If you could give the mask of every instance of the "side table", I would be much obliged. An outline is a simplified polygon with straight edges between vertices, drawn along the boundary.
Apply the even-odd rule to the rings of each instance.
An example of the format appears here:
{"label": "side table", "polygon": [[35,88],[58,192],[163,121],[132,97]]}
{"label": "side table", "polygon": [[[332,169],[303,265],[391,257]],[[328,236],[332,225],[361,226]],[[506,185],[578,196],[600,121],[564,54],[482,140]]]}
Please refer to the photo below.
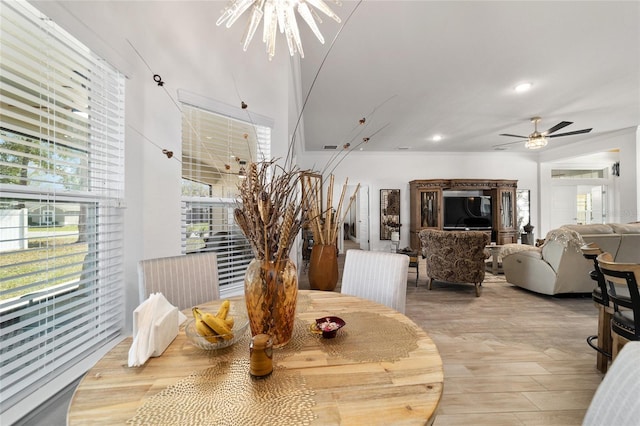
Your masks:
{"label": "side table", "polygon": [[492,263],[491,268],[490,270],[493,275],[499,275],[497,274],[504,272],[499,267],[498,258],[500,254],[501,250],[503,246],[501,245],[487,245],[486,248],[490,250],[492,258]]}
{"label": "side table", "polygon": [[419,274],[419,258],[418,251],[416,250],[412,250],[403,249],[395,251],[398,252],[396,253],[407,255],[409,258],[409,268],[415,267],[416,269],[416,287],[418,286]]}

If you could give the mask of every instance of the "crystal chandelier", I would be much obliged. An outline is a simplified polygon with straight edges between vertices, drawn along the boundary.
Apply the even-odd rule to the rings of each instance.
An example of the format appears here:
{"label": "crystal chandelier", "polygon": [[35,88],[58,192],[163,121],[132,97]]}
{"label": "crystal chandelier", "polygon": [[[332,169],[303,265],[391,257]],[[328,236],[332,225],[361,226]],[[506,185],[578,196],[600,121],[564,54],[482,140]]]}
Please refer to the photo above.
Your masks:
{"label": "crystal chandelier", "polygon": [[546,146],[548,142],[545,136],[547,132],[542,133],[537,130],[537,124],[541,121],[541,117],[534,117],[530,120],[534,123],[534,132],[528,136],[525,146],[528,149],[539,149]]}
{"label": "crystal chandelier", "polygon": [[525,146],[528,149],[539,149],[547,145],[548,142],[544,135],[540,134],[539,135],[531,137],[526,141]]}
{"label": "crystal chandelier", "polygon": [[[242,41],[245,52],[264,16],[263,38],[270,61],[275,54],[275,47],[276,31],[279,27],[280,32],[285,34],[291,56],[297,52],[304,57],[300,36],[294,9],[298,12],[316,36],[320,42],[324,44],[324,39],[315,21],[322,22],[315,9],[319,10],[339,23],[340,19],[323,0],[232,0],[222,13],[215,25],[219,26],[224,23],[229,29],[241,15],[253,5],[251,13]],[[340,0],[333,0],[336,4],[340,5]]]}

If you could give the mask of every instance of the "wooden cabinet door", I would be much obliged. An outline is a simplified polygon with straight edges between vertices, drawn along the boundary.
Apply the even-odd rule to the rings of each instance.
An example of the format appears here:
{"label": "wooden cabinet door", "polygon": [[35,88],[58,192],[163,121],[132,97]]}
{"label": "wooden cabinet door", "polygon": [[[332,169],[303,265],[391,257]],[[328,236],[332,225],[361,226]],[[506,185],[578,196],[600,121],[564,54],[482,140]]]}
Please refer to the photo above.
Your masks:
{"label": "wooden cabinet door", "polygon": [[517,232],[516,225],[517,221],[515,192],[515,188],[497,188],[495,200],[497,205],[493,213],[497,215],[495,222],[496,226],[496,240],[497,244],[517,243]]}
{"label": "wooden cabinet door", "polygon": [[516,222],[516,217],[515,210],[516,206],[515,199],[515,191],[512,189],[497,189],[496,203],[497,205],[495,211],[497,218],[496,224],[497,224],[498,231],[515,230]]}
{"label": "wooden cabinet door", "polygon": [[412,182],[410,187],[411,191],[411,214],[410,243],[412,249],[417,250],[421,247],[419,236],[419,232],[423,229],[442,229],[442,189],[430,187],[426,188],[422,188],[417,184]]}
{"label": "wooden cabinet door", "polygon": [[429,228],[436,229],[442,229],[442,189],[431,189],[429,190],[423,190],[419,191],[419,229],[425,229]]}

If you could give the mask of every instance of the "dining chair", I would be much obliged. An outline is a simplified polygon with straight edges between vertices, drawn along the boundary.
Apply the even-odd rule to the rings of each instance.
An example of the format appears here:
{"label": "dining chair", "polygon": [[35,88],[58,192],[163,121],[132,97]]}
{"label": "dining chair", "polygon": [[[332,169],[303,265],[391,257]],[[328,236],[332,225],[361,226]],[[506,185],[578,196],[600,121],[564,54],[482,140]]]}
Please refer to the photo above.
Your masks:
{"label": "dining chair", "polygon": [[138,261],[138,272],[140,301],[144,300],[152,293],[160,292],[172,304],[181,310],[193,307],[211,300],[219,299],[219,285],[216,253],[206,252],[185,255],[150,259]]}
{"label": "dining chair", "polygon": [[341,293],[360,297],[380,303],[403,313],[405,312],[407,280],[409,264],[409,257],[403,254],[352,249],[346,251],[341,288]]}
{"label": "dining chair", "polygon": [[629,342],[620,352],[618,357],[614,361],[598,387],[586,412],[582,426],[598,426],[605,425],[628,426],[637,426],[640,418],[640,372],[640,342]]}
{"label": "dining chair", "polygon": [[583,245],[581,248],[582,253],[585,258],[592,261],[594,265],[594,269],[590,273],[591,279],[595,281],[597,285],[592,292],[592,299],[598,311],[598,321],[597,334],[588,336],[587,340],[588,345],[597,351],[597,358],[596,365],[598,370],[603,373],[607,373],[608,363],[611,358],[611,340],[610,323],[613,310],[610,306],[606,283],[597,263],[597,256],[603,253],[599,246],[593,242]]}
{"label": "dining chair", "polygon": [[[640,341],[640,294],[638,286],[640,279],[640,264],[615,262],[610,253],[605,252],[597,256],[598,266],[608,286],[608,297],[613,305],[614,311],[611,320],[612,346],[612,361],[614,360],[622,346],[628,341]],[[626,285],[629,293],[628,297],[620,294],[616,291],[616,286]]]}

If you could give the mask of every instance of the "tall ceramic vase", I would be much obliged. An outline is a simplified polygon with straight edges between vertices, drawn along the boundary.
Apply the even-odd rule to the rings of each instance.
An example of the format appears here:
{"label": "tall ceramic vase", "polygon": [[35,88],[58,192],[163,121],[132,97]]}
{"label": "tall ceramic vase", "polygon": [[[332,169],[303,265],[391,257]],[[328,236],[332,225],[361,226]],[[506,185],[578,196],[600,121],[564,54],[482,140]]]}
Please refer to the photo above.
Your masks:
{"label": "tall ceramic vase", "polygon": [[308,275],[310,288],[316,290],[333,291],[337,285],[338,277],[337,248],[335,244],[315,244],[312,248],[309,264],[309,270]]}
{"label": "tall ceramic vase", "polygon": [[298,290],[298,280],[296,266],[289,258],[277,262],[254,259],[249,265],[245,274],[245,298],[252,336],[259,334],[267,334],[271,336],[273,341],[273,347],[282,347],[290,341],[293,331]]}

